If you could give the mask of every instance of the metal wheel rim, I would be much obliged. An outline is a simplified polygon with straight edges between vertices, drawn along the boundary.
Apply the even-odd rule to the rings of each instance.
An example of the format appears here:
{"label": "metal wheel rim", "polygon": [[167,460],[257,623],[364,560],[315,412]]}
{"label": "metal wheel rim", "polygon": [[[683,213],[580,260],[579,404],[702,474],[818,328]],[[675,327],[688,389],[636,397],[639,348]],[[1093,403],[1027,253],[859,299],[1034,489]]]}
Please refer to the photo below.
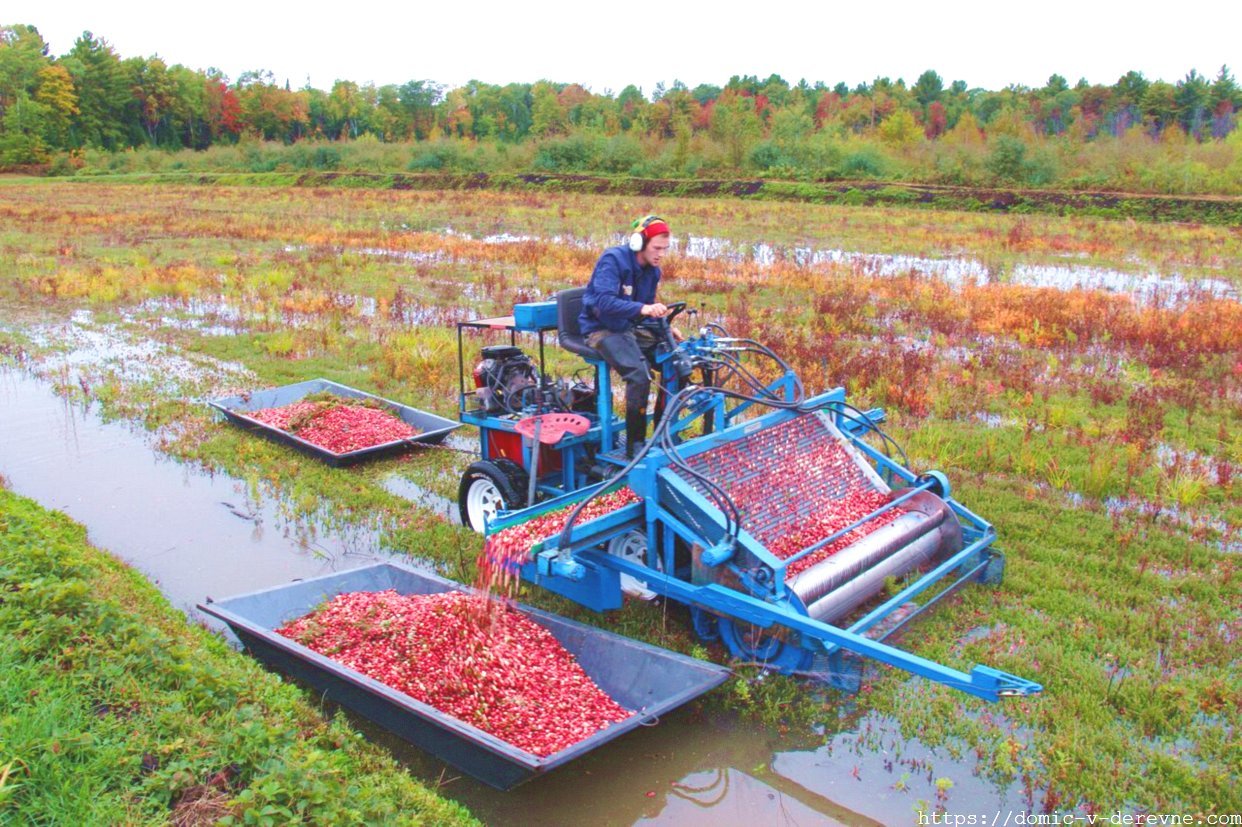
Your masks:
{"label": "metal wheel rim", "polygon": [[467,494],[467,511],[471,526],[476,532],[483,533],[487,519],[494,517],[497,511],[503,508],[504,504],[503,499],[496,485],[489,479],[477,479],[472,482]]}
{"label": "metal wheel rim", "polygon": [[753,662],[766,664],[782,672],[798,671],[807,667],[811,660],[811,653],[761,628],[739,620],[723,618],[718,623],[721,636],[726,642],[726,646],[734,656]]}
{"label": "metal wheel rim", "polygon": [[[632,530],[609,540],[607,550],[609,554],[646,566],[647,562],[647,538],[644,532],[637,530]],[[648,589],[647,582],[627,573],[620,574],[622,592],[648,600],[657,596]]]}
{"label": "metal wheel rim", "polygon": [[641,531],[632,530],[610,540],[608,546],[608,553],[619,557],[646,565],[647,553],[647,546],[646,537]]}

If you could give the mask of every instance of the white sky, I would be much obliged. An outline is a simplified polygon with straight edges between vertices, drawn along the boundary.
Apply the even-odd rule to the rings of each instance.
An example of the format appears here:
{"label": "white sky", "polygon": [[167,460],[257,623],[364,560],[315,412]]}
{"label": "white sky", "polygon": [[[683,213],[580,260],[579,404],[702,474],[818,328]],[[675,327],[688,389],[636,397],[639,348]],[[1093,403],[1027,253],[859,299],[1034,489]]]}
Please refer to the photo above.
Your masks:
{"label": "white sky", "polygon": [[883,76],[911,83],[926,69],[935,69],[947,85],[956,80],[995,91],[1013,83],[1040,88],[1054,71],[1075,82],[1111,84],[1132,68],[1149,78],[1176,82],[1193,69],[1213,80],[1224,63],[1237,79],[1242,77],[1242,1],[1159,3],[1148,0],[1031,0],[1023,4],[998,0],[861,0],[846,4],[822,0],[741,2],[703,0],[605,3],[564,0],[425,2],[226,0],[198,3],[103,0],[2,0],[0,25],[32,24],[40,31],[54,56],[64,55],[85,29],[108,41],[121,57],[154,56],[195,69],[220,68],[232,81],[247,70],[270,69],[277,82],[329,90],[336,79],[381,85],[425,78],[452,88],[472,79],[498,84],[537,81],[576,82],[597,93],[618,92],[632,82],[649,95],[657,82],[724,85],[732,75],[780,75],[792,85],[801,79],[853,86]]}

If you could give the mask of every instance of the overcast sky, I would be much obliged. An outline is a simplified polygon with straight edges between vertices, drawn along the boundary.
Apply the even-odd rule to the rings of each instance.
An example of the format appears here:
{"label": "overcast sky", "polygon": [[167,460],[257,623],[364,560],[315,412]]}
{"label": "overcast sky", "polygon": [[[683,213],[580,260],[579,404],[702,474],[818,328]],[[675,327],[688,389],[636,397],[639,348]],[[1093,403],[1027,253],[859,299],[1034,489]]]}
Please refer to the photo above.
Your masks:
{"label": "overcast sky", "polygon": [[1039,87],[1055,72],[1075,82],[1112,84],[1129,69],[1174,83],[1193,69],[1213,80],[1224,63],[1238,79],[1242,63],[1242,1],[1156,3],[1145,0],[1037,0],[1033,2],[897,0],[852,3],[706,0],[608,4],[566,0],[422,2],[223,0],[203,3],[60,0],[1,0],[0,25],[33,24],[49,44],[52,56],[64,55],[84,30],[108,41],[121,57],[154,56],[195,69],[218,68],[232,80],[248,70],[271,70],[278,82],[329,90],[337,78],[379,85],[426,78],[453,88],[473,79],[498,84],[547,80],[579,83],[597,93],[616,93],[632,82],[649,95],[657,82],[724,85],[733,74],[855,85],[883,76],[912,83],[926,69],[935,69],[947,85],[959,79],[971,86],[997,90],[1011,84]]}

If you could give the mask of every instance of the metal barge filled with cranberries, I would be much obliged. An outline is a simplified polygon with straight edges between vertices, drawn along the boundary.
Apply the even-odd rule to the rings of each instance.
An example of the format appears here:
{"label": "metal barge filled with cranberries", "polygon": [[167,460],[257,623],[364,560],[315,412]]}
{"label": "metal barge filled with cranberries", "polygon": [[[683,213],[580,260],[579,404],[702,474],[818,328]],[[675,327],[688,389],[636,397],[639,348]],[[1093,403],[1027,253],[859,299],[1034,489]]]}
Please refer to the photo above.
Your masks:
{"label": "metal barge filled with cranberries", "polygon": [[509,789],[602,746],[721,684],[729,670],[529,607],[503,602],[482,592],[397,564],[379,564],[200,605],[200,610],[225,622],[253,656],[496,789]]}
{"label": "metal barge filled with cranberries", "polygon": [[315,379],[294,384],[213,400],[208,403],[230,422],[313,456],[334,467],[387,456],[404,451],[417,444],[438,444],[460,424],[452,420],[328,380]]}

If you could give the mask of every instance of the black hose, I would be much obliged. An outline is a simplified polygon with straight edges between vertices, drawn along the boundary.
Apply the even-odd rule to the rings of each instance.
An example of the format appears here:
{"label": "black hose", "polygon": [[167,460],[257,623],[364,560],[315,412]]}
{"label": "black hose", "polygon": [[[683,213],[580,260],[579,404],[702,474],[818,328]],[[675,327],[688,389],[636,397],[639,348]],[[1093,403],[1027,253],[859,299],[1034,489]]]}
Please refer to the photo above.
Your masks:
{"label": "black hose", "polygon": [[[835,411],[839,416],[861,424],[878,435],[885,443],[900,454],[903,466],[909,469],[910,465],[905,449],[885,432],[879,428],[873,420],[857,407],[845,402],[833,402],[832,405],[838,405],[856,412],[858,416],[851,415],[842,410]],[[886,449],[886,456],[891,458],[892,454]]]}

